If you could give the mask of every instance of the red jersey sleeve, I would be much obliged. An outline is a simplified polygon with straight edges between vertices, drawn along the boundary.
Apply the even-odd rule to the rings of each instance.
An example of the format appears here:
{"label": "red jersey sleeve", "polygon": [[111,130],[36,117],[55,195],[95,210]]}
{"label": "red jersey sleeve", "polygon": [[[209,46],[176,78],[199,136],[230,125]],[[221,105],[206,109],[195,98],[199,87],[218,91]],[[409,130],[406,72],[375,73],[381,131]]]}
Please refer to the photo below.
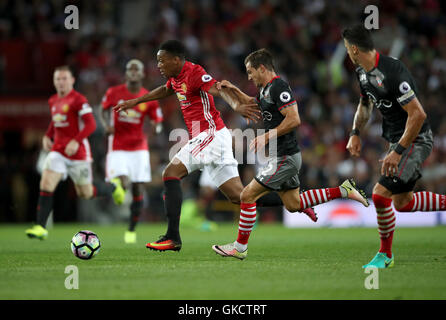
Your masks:
{"label": "red jersey sleeve", "polygon": [[213,84],[217,82],[212,76],[206,73],[205,69],[198,65],[196,65],[196,66],[192,71],[189,77],[189,85],[191,89],[191,90],[196,91],[201,90],[206,92],[211,88]]}
{"label": "red jersey sleeve", "polygon": [[82,116],[82,119],[84,123],[84,128],[78,133],[74,139],[79,143],[82,143],[82,140],[86,138],[94,132],[96,128],[96,122],[92,113],[87,113]]}
{"label": "red jersey sleeve", "polygon": [[77,135],[74,139],[81,143],[83,139],[87,137],[96,130],[96,124],[95,119],[92,112],[93,111],[87,100],[83,95],[79,95],[76,102],[76,106],[78,111],[78,116],[81,117],[84,123],[84,127]]}
{"label": "red jersey sleeve", "polygon": [[163,121],[163,116],[162,111],[158,102],[159,101],[150,101],[148,104],[148,114],[149,118],[157,123],[159,123]]}
{"label": "red jersey sleeve", "polygon": [[108,109],[114,106],[115,102],[113,100],[113,92],[112,88],[109,88],[106,92],[102,99],[102,105],[103,109]]}

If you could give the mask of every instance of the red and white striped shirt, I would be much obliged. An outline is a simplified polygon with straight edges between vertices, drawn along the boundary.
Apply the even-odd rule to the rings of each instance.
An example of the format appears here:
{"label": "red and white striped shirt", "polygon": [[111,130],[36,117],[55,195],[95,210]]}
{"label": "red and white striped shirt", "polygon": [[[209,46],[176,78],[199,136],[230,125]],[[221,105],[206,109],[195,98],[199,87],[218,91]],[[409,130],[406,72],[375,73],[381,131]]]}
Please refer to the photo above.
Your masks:
{"label": "red and white striped shirt", "polygon": [[186,61],[180,73],[177,77],[168,79],[166,86],[174,90],[180,103],[185,123],[188,129],[191,139],[204,131],[208,131],[211,138],[215,132],[226,126],[221,118],[220,113],[215,107],[213,96],[208,93],[208,91],[216,81],[210,75],[206,73],[205,69],[199,65]]}

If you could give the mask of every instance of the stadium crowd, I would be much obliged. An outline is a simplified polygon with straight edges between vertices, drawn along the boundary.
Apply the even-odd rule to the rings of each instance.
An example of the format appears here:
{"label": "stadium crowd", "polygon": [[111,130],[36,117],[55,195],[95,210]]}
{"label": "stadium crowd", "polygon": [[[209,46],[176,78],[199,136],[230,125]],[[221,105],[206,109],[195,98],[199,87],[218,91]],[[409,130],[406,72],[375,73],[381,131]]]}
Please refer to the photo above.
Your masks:
{"label": "stadium crowd", "polygon": [[[379,174],[378,160],[384,155],[379,114],[376,109],[366,131],[361,134],[363,145],[362,158],[352,159],[345,148],[359,97],[359,90],[353,67],[347,56],[341,65],[330,64],[333,54],[340,43],[342,26],[356,23],[365,17],[364,8],[370,3],[379,7],[379,30],[373,32],[379,52],[387,54],[395,39],[403,39],[404,47],[400,58],[412,73],[417,81],[420,100],[428,115],[435,137],[434,151],[425,164],[423,178],[420,182],[425,188],[442,194],[446,193],[446,114],[443,109],[446,98],[446,3],[438,0],[348,1],[308,0],[294,1],[264,0],[182,0],[160,1],[70,1],[80,8],[80,30],[68,30],[64,28],[64,1],[50,0],[0,0],[0,40],[22,38],[36,41],[54,37],[62,38],[66,46],[63,61],[73,68],[77,80],[75,88],[86,96],[98,115],[102,97],[107,88],[123,82],[125,63],[134,57],[144,62],[146,72],[145,87],[151,89],[165,82],[158,71],[155,57],[158,44],[165,40],[175,38],[184,42],[189,52],[189,61],[200,63],[216,80],[228,79],[253,96],[257,89],[248,81],[244,68],[244,58],[252,51],[265,46],[274,54],[277,72],[289,81],[297,99],[302,121],[298,131],[298,137],[303,153],[303,165],[300,177],[303,187],[307,189],[323,186],[336,186],[347,177],[353,177],[369,196]],[[170,131],[175,128],[185,128],[176,99],[168,99],[161,102],[165,119],[164,131],[157,135],[149,128],[153,181],[147,191],[152,205],[146,207],[146,220],[163,219],[161,195],[161,173],[168,160],[167,143]],[[1,181],[11,181],[11,159],[22,163],[13,167],[25,174],[34,170],[38,147],[27,152],[35,157],[0,157]],[[103,129],[98,122],[98,128],[90,138],[93,148],[95,177],[103,178],[106,148]],[[219,99],[217,103],[228,128],[247,128],[246,123]],[[184,197],[197,197],[198,177],[194,176],[184,182],[190,186]],[[242,181],[246,183],[252,178],[254,171],[251,165],[239,165]],[[12,209],[2,205],[0,220],[17,221]],[[6,201],[11,188],[3,183],[0,198]],[[0,81],[2,95],[7,94],[5,81]],[[28,194],[37,193],[32,184],[22,184],[29,187]],[[0,138],[0,149],[5,148],[7,137]],[[280,210],[275,210],[272,219],[280,219]],[[30,206],[28,219],[33,219],[34,207]],[[103,200],[100,204],[107,211],[110,205]],[[47,94],[53,94],[53,89],[49,88]]]}

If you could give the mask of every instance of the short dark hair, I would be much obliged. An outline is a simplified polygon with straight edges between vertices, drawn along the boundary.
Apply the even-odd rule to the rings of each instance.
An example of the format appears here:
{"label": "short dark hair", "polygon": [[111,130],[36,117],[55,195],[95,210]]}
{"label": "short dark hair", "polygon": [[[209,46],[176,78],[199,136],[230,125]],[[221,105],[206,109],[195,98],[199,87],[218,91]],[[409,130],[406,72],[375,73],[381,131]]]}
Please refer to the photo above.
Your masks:
{"label": "short dark hair", "polygon": [[345,28],[342,32],[342,37],[348,41],[348,43],[358,46],[362,51],[371,51],[375,48],[370,30],[367,29],[361,24]]}
{"label": "short dark hair", "polygon": [[63,66],[59,66],[55,68],[54,72],[59,71],[67,71],[71,73],[72,76],[73,74],[73,73],[71,69],[68,65],[61,65]]}
{"label": "short dark hair", "polygon": [[167,40],[160,45],[159,50],[163,50],[175,56],[177,56],[182,59],[185,59],[186,55],[186,49],[182,42],[181,42],[177,40]]}
{"label": "short dark hair", "polygon": [[262,63],[268,70],[273,71],[275,70],[273,60],[272,54],[267,50],[263,48],[249,54],[245,59],[244,64],[245,62],[245,65],[249,62],[253,68],[258,69],[258,68]]}

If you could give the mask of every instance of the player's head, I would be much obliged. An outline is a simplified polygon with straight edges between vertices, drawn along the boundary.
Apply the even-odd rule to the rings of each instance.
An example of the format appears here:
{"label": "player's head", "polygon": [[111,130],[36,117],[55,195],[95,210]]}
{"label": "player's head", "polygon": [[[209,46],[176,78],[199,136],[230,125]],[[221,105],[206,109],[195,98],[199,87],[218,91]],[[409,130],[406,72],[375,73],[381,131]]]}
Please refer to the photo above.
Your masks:
{"label": "player's head", "polygon": [[186,49],[184,45],[180,41],[176,40],[167,40],[160,45],[157,55],[158,67],[162,75],[168,78],[175,77],[180,73],[182,68],[184,64],[186,53]]}
{"label": "player's head", "polygon": [[131,59],[126,65],[126,80],[129,82],[136,83],[140,83],[144,77],[144,66],[142,62],[140,60],[136,59]]}
{"label": "player's head", "polygon": [[59,95],[64,95],[70,92],[73,88],[75,80],[71,71],[69,67],[67,66],[60,66],[55,69],[53,77],[53,82],[56,90]]}
{"label": "player's head", "polygon": [[359,64],[359,57],[361,53],[372,51],[374,50],[374,45],[370,30],[366,29],[362,24],[347,28],[342,31],[342,35],[344,42],[346,48],[349,56],[353,63],[357,65]]}
{"label": "player's head", "polygon": [[273,57],[269,51],[265,49],[260,49],[249,54],[245,59],[245,65],[248,77],[249,80],[254,82],[255,85],[259,88],[263,87],[265,80],[268,81],[270,76],[271,76],[271,72],[275,72],[273,61]]}

